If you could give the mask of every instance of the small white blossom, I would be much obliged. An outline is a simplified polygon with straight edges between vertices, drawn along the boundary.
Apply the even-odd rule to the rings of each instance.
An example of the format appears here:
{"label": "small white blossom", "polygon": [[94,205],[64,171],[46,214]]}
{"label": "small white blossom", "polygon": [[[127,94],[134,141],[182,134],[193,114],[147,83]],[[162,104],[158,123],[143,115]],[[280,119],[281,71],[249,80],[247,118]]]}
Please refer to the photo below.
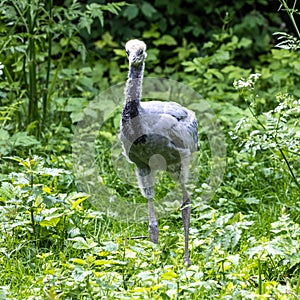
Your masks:
{"label": "small white blossom", "polygon": [[250,74],[249,79],[253,80],[252,79],[254,80],[254,82],[258,80],[261,75],[260,73],[253,73],[255,74]]}
{"label": "small white blossom", "polygon": [[254,73],[256,74],[250,74],[250,75],[246,81],[244,78],[242,78],[236,82],[235,80],[233,84],[236,89],[250,88],[254,88],[253,87],[255,83],[259,78],[262,75],[258,73]]}
{"label": "small white blossom", "polygon": [[235,81],[234,81],[233,85],[238,89],[244,88],[246,87],[250,87],[250,83],[243,78],[239,79],[241,80]]}

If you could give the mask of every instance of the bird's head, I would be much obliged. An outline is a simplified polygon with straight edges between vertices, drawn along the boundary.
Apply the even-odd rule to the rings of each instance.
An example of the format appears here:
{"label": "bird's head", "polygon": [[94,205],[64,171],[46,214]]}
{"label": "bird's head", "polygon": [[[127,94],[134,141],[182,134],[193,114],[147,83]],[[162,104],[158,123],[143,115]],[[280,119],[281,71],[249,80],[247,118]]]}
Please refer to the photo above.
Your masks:
{"label": "bird's head", "polygon": [[126,52],[129,62],[130,65],[134,65],[135,66],[139,65],[144,61],[147,56],[146,49],[146,44],[142,41],[135,39],[128,41],[125,46]]}

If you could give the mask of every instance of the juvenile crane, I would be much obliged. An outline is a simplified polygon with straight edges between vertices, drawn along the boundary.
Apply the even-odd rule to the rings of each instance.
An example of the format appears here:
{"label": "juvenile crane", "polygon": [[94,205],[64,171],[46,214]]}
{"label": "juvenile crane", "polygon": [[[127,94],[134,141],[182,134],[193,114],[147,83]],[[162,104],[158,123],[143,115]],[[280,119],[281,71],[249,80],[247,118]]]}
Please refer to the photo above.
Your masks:
{"label": "juvenile crane", "polygon": [[197,151],[198,147],[198,125],[194,112],[191,111],[174,102],[153,101],[145,102],[141,102],[142,92],[143,75],[146,56],[146,44],[142,41],[135,39],[127,42],[125,47],[129,63],[129,71],[125,89],[125,101],[123,106],[120,133],[120,140],[123,146],[124,154],[128,161],[135,164],[136,168],[136,176],[142,195],[148,199],[149,233],[150,240],[154,243],[158,243],[158,225],[155,214],[153,202],[154,194],[154,178],[155,170],[164,170],[168,171],[180,182],[183,196],[181,210],[184,229],[185,249],[184,260],[187,265],[191,264],[189,256],[188,243],[190,219],[190,197],[186,187],[188,176],[189,161],[193,152]]}

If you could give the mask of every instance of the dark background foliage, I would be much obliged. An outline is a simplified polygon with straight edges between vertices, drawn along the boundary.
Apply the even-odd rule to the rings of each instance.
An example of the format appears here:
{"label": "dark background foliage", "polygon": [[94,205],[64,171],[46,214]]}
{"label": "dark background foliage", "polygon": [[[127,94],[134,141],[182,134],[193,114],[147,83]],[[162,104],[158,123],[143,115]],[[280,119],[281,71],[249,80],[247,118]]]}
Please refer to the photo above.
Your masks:
{"label": "dark background foliage", "polygon": [[[195,44],[199,51],[205,42],[210,41],[214,34],[220,33],[220,29],[231,29],[236,36],[248,38],[253,41],[253,47],[240,53],[237,63],[245,67],[253,66],[258,56],[263,53],[267,53],[272,46],[272,33],[281,29],[291,30],[290,25],[285,16],[278,14],[279,5],[278,1],[267,1],[263,0],[257,1],[233,1],[224,3],[224,1],[163,1],[159,0],[152,3],[145,1],[130,1],[131,5],[125,8],[118,16],[111,19],[107,19],[104,28],[99,28],[98,24],[94,24],[95,27],[91,36],[83,32],[82,35],[85,40],[92,49],[95,41],[101,39],[102,35],[107,31],[112,35],[114,40],[120,43],[124,43],[129,39],[134,37],[138,38],[144,36],[150,47],[157,47],[162,49],[162,61],[171,56],[175,45],[167,45],[163,44],[159,45],[152,44],[153,39],[166,34],[172,36],[175,40],[177,44],[181,44],[183,39]],[[152,28],[151,33],[145,36],[144,32]]]}

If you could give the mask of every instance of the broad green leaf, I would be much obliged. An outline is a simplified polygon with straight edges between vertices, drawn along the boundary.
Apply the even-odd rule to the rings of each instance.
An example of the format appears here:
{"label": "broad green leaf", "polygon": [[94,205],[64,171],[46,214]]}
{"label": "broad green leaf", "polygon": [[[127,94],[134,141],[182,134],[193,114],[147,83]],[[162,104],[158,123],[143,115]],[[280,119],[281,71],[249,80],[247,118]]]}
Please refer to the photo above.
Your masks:
{"label": "broad green leaf", "polygon": [[88,102],[86,98],[73,97],[68,99],[67,104],[64,108],[64,111],[70,112],[74,112],[74,111],[78,112],[82,112],[84,107],[88,104]]}
{"label": "broad green leaf", "polygon": [[224,190],[225,190],[233,195],[237,197],[241,195],[241,192],[230,186],[226,186],[225,188],[224,186]]}
{"label": "broad green leaf", "polygon": [[242,37],[242,39],[238,42],[238,46],[242,48],[247,48],[252,44],[252,40],[248,38]]}
{"label": "broad green leaf", "polygon": [[103,248],[107,251],[112,252],[117,251],[119,247],[119,245],[111,241],[103,243],[106,245]]}
{"label": "broad green leaf", "polygon": [[38,140],[33,136],[29,136],[27,132],[16,132],[9,140],[9,142],[12,146],[17,147],[21,147],[19,146],[25,147],[29,147],[34,145],[38,145],[40,144]]}
{"label": "broad green leaf", "polygon": [[129,21],[134,19],[137,16],[139,11],[136,5],[131,5],[127,7],[126,7],[123,13],[123,14]]}
{"label": "broad green leaf", "polygon": [[45,226],[43,227],[47,226],[54,227],[58,224],[61,219],[61,218],[63,215],[63,213],[59,214],[55,214],[50,216],[45,217],[42,221],[39,222],[40,226]]}
{"label": "broad green leaf", "polygon": [[269,255],[274,257],[278,255],[281,256],[285,256],[285,254],[283,250],[277,246],[273,245],[269,243],[265,246],[264,247],[265,250]]}
{"label": "broad green leaf", "polygon": [[42,192],[45,192],[47,194],[51,194],[51,188],[50,188],[46,186],[44,186],[42,190],[44,191]]}
{"label": "broad green leaf", "polygon": [[215,77],[222,81],[224,80],[224,78],[223,74],[216,69],[212,68],[210,69],[209,69],[207,73],[210,74],[214,75]]}
{"label": "broad green leaf", "polygon": [[163,45],[165,45],[172,46],[177,45],[177,41],[170,35],[166,35],[168,34],[162,36],[157,40],[152,43],[156,46]]}
{"label": "broad green leaf", "polygon": [[40,176],[41,175],[47,175],[51,176],[56,177],[62,174],[70,174],[71,172],[64,169],[58,168],[45,168],[47,167],[43,168],[39,171]]}
{"label": "broad green leaf", "polygon": [[245,253],[246,254],[250,257],[248,258],[251,258],[255,256],[255,255],[260,256],[261,256],[264,250],[264,249],[263,245],[259,245],[259,246],[252,247],[248,249]]}
{"label": "broad green leaf", "polygon": [[88,275],[89,277],[92,273],[92,271],[88,270],[89,271],[84,270],[81,266],[77,266],[74,270],[73,273],[73,277],[75,282],[83,282]]}
{"label": "broad green leaf", "polygon": [[122,57],[126,57],[126,52],[122,49],[115,49],[113,50],[116,55]]}
{"label": "broad green leaf", "polygon": [[102,39],[95,42],[95,46],[100,49],[102,49],[108,46],[110,47],[117,48],[119,45],[113,40],[113,36],[108,32],[106,32],[102,35]]}
{"label": "broad green leaf", "polygon": [[141,6],[141,10],[144,15],[149,18],[151,18],[153,14],[157,13],[157,10],[148,2],[143,2],[143,4]]}
{"label": "broad green leaf", "polygon": [[218,49],[214,55],[213,57],[212,55],[212,59],[211,63],[224,63],[230,59],[230,55],[229,51],[221,50],[223,49]]}
{"label": "broad green leaf", "polygon": [[86,240],[82,237],[75,237],[68,240],[74,241],[73,248],[75,249],[79,249],[83,250],[84,249],[86,250],[94,248],[98,245],[97,243],[91,240]]}
{"label": "broad green leaf", "polygon": [[[161,35],[159,31],[159,27],[158,24],[151,24],[151,25],[150,29],[144,31],[142,37],[145,39],[158,39],[160,36]],[[148,62],[148,58],[147,56],[147,60]]]}
{"label": "broad green leaf", "polygon": [[178,277],[178,273],[177,275],[173,270],[170,270],[166,272],[161,275],[161,279],[166,280],[170,280]]}
{"label": "broad green leaf", "polygon": [[12,184],[8,182],[2,182],[0,189],[0,199],[3,200],[8,200],[13,198],[16,194],[16,187]]}

